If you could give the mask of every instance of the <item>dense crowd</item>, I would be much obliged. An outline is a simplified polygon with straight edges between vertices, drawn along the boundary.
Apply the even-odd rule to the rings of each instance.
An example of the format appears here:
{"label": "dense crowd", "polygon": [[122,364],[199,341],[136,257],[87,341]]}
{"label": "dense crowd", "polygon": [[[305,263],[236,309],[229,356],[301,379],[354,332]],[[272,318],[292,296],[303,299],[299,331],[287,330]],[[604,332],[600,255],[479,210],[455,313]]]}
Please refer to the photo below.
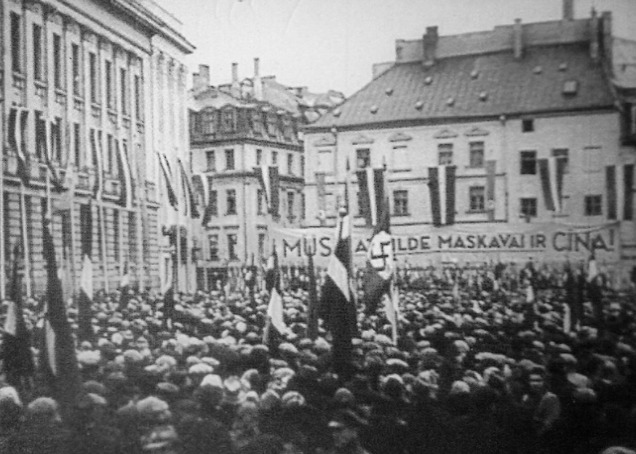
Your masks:
{"label": "dense crowd", "polygon": [[[280,344],[263,344],[268,294],[218,291],[176,295],[171,320],[163,315],[163,295],[132,291],[123,299],[118,293],[96,295],[93,304],[94,339],[78,342],[77,352],[84,392],[66,415],[47,393],[46,382],[37,376],[28,385],[4,383],[0,389],[0,452],[7,453],[361,453],[580,453],[623,452],[636,448],[636,307],[634,292],[617,292],[601,286],[597,296],[583,290],[574,302],[567,301],[565,273],[507,273],[506,268],[463,276],[453,270],[400,276],[400,325],[397,345],[382,308],[367,314],[361,306],[358,314],[359,334],[353,340],[353,375],[344,379],[332,371],[330,334],[320,327],[317,339],[307,338],[307,292],[299,285],[289,285],[283,296],[287,332]],[[41,301],[26,300],[24,312],[36,347],[42,334]],[[68,315],[73,328],[77,330],[77,311],[71,304]],[[587,301],[593,296],[603,302],[600,311]],[[527,285],[533,285],[533,298],[528,298]]]}

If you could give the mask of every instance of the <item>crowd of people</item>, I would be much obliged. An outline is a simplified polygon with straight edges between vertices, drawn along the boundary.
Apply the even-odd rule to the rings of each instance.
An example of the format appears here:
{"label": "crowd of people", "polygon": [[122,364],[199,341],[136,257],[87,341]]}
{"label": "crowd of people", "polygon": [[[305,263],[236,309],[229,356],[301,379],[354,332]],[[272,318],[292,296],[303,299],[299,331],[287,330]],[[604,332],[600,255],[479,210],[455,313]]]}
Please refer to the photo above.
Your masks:
{"label": "crowd of people", "polygon": [[[307,336],[308,292],[297,282],[283,290],[284,315],[288,330],[278,344],[262,343],[269,295],[247,289],[176,294],[169,318],[163,312],[164,296],[147,291],[96,295],[93,301],[93,338],[76,343],[83,390],[70,409],[63,409],[48,390],[46,380],[37,372],[33,378],[10,384],[2,374],[0,392],[0,453],[154,453],[177,454],[204,453],[397,453],[636,453],[636,300],[632,289],[619,292],[603,286],[583,289],[574,295],[566,291],[568,273],[543,273],[530,267],[513,273],[505,266],[474,273],[440,270],[399,277],[399,338],[393,343],[392,329],[381,308],[371,312],[358,308],[358,334],[353,340],[353,375],[339,378],[332,369],[330,334],[320,325],[316,339]],[[41,301],[29,298],[23,306],[36,360],[38,340],[43,335]],[[67,310],[72,329],[78,330],[78,309],[72,305]]]}

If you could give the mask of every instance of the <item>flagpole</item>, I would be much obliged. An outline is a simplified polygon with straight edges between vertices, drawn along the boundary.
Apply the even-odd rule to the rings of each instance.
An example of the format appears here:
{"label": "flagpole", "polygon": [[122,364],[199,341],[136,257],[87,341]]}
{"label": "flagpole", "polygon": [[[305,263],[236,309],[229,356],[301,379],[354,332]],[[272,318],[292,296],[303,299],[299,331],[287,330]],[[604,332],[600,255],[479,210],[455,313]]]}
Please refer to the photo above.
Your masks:
{"label": "flagpole", "polygon": [[[119,265],[118,263],[119,268],[120,280],[124,269],[124,255],[123,250],[124,252],[123,237],[123,230],[124,226],[123,217],[124,213],[128,213],[127,211],[120,208],[118,208],[119,215],[118,218],[118,226],[119,238],[117,239],[118,243],[119,253]],[[130,237],[129,242],[130,244]]]}
{"label": "flagpole", "polygon": [[[5,236],[4,227],[0,231],[0,298],[5,298],[6,293],[4,276],[6,276],[5,262]],[[6,218],[4,199],[4,177],[5,159],[4,154],[0,160],[2,163],[2,167],[0,170],[0,213],[2,216],[2,220]],[[0,116],[3,120],[2,125],[7,125],[8,122],[5,119],[5,113],[4,108],[5,106],[4,99],[0,99],[0,105],[2,110]]]}
{"label": "flagpole", "polygon": [[176,168],[176,170],[179,176],[176,177],[176,182],[175,186],[176,198],[178,202],[177,207],[175,230],[175,244],[176,256],[175,265],[176,271],[174,281],[175,292],[179,293],[180,275],[181,249],[180,239],[181,237],[180,233],[181,209],[181,202],[180,197],[181,193],[180,174],[181,174],[180,169]]}
{"label": "flagpole", "polygon": [[[69,216],[66,222],[70,223],[70,252],[71,264],[72,282],[74,290],[78,288],[77,281],[77,267],[75,255],[75,235],[76,237],[74,218],[74,205],[75,185],[74,181],[72,185],[67,189],[72,192],[70,193],[69,212]],[[76,178],[76,174],[74,174],[72,178]],[[64,179],[68,179],[66,174]]]}

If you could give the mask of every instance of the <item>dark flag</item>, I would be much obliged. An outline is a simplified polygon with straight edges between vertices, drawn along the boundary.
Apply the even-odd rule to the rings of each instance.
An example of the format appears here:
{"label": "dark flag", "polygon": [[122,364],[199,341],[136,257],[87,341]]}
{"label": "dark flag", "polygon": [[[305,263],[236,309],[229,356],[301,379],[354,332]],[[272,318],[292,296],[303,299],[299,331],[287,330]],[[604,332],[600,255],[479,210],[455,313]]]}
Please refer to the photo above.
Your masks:
{"label": "dark flag", "polygon": [[78,337],[81,340],[85,340],[92,341],[94,336],[92,325],[93,272],[92,255],[92,243],[93,239],[92,232],[92,207],[90,203],[80,206],[80,216],[83,220],[84,227],[81,233],[82,268],[80,278],[80,285],[78,301],[78,326],[79,324]]}
{"label": "dark flag", "polygon": [[350,286],[351,270],[351,229],[349,212],[340,213],[340,218],[336,227],[336,245],[328,266],[325,282],[322,289],[320,314],[332,335],[333,341],[332,355],[334,369],[341,379],[345,380],[351,377],[352,371],[352,338],[357,332],[356,310],[354,296]]}
{"label": "dark flag", "polygon": [[60,403],[64,411],[68,410],[74,403],[80,391],[80,378],[73,338],[68,320],[58,273],[56,254],[52,236],[50,230],[50,219],[45,211],[43,218],[43,250],[47,271],[47,289],[45,298],[48,308],[45,323],[45,331],[49,331],[45,337],[49,340],[54,340],[52,345],[48,343],[45,349],[48,363],[53,365],[49,378],[49,382],[53,395]]}
{"label": "dark flag", "polygon": [[380,212],[379,222],[375,226],[374,232],[369,244],[366,268],[363,281],[364,301],[365,312],[373,315],[384,295],[390,295],[390,290],[391,282],[394,272],[394,259],[392,243],[392,239],[390,233],[390,216],[388,206],[388,199],[385,199]]}
{"label": "dark flag", "polygon": [[120,196],[118,204],[125,209],[129,210],[133,210],[133,180],[127,148],[123,141],[117,141],[116,143],[118,155],[119,183],[120,189]]}
{"label": "dark flag", "polygon": [[174,179],[172,169],[169,162],[167,158],[164,154],[157,152],[157,155],[161,170],[164,177],[168,199],[169,204],[174,208],[178,208],[178,202],[173,184]]}
{"label": "dark flag", "polygon": [[360,205],[362,217],[364,216],[367,226],[375,226],[379,223],[383,208],[385,198],[384,169],[374,169],[368,166],[367,168],[356,172],[358,180]]}
{"label": "dark flag", "polygon": [[174,287],[171,285],[165,293],[164,296],[163,312],[164,322],[164,326],[169,326],[167,321],[170,321],[170,326],[171,326],[174,313],[175,304],[174,299]]}
{"label": "dark flag", "polygon": [[3,346],[2,353],[7,382],[18,389],[22,389],[22,379],[32,377],[34,372],[34,364],[31,349],[31,339],[24,320],[22,298],[22,275],[24,268],[23,252],[20,245],[16,244],[14,251],[14,262],[8,307],[4,327]]}
{"label": "dark flag", "polygon": [[455,223],[455,216],[456,202],[455,198],[456,176],[456,166],[450,165],[441,165],[439,166],[429,167],[429,190],[431,202],[431,211],[434,226],[451,225]]}
{"label": "dark flag", "polygon": [[28,154],[25,149],[25,140],[26,128],[29,110],[18,107],[14,107],[10,109],[8,120],[8,139],[10,148],[12,148],[16,155],[18,163],[17,174],[25,185],[28,185],[29,179],[28,173],[29,159]]}
{"label": "dark flag", "polygon": [[308,276],[309,280],[308,299],[308,310],[307,331],[307,335],[311,340],[316,339],[318,332],[318,306],[317,287],[313,257],[314,253],[307,253],[308,261]]}
{"label": "dark flag", "polygon": [[268,209],[268,211],[272,216],[276,217],[279,215],[280,195],[280,180],[278,167],[274,166],[263,166],[254,168],[255,173],[261,185]]}

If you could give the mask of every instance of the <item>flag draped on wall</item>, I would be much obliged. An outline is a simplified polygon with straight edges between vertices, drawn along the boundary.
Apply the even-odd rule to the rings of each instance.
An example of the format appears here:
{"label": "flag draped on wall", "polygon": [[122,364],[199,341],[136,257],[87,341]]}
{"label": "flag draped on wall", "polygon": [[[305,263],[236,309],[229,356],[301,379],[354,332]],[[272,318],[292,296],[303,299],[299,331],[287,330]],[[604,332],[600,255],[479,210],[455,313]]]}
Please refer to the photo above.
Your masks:
{"label": "flag draped on wall", "polygon": [[359,192],[359,198],[361,214],[365,219],[367,226],[375,226],[378,224],[384,204],[385,195],[384,174],[384,169],[374,169],[369,167],[356,172],[358,180]]}
{"label": "flag draped on wall", "polygon": [[26,130],[26,126],[29,112],[26,108],[14,107],[10,109],[8,121],[8,131],[9,145],[16,154],[18,167],[17,168],[17,173],[25,185],[28,184],[28,165],[29,159],[24,144],[24,139],[23,135]]}
{"label": "flag draped on wall", "polygon": [[495,195],[496,162],[495,160],[488,160],[485,162],[486,172],[486,210],[488,214],[488,221],[494,221],[495,217],[495,210],[496,206]]}
{"label": "flag draped on wall", "polygon": [[63,183],[53,162],[56,154],[60,157],[60,150],[56,149],[59,143],[58,140],[52,140],[51,126],[54,124],[53,120],[47,118],[42,120],[36,119],[36,121],[41,122],[37,127],[37,133],[44,136],[40,138],[43,145],[43,154],[51,179],[52,184],[56,190],[60,191],[64,189]]}
{"label": "flag draped on wall", "polygon": [[316,173],[317,197],[318,203],[318,218],[322,226],[326,218],[327,209],[326,196],[326,176],[324,172],[319,172],[321,173]]}
{"label": "flag draped on wall", "polygon": [[274,216],[278,216],[280,208],[280,181],[278,167],[274,166],[262,166],[254,168],[255,173],[260,182],[266,201],[268,212]]}
{"label": "flag draped on wall", "polygon": [[120,191],[119,205],[125,209],[129,210],[133,210],[133,179],[126,144],[121,141],[116,141],[118,160]]}
{"label": "flag draped on wall", "polygon": [[31,349],[31,339],[24,320],[22,298],[22,274],[24,270],[23,248],[18,243],[14,248],[14,259],[8,307],[4,326],[3,355],[4,367],[8,384],[20,389],[22,378],[27,378],[32,376],[34,372],[34,364]]}
{"label": "flag draped on wall", "polygon": [[634,164],[627,164],[622,166],[616,166],[614,165],[606,166],[605,179],[607,206],[607,217],[611,220],[633,220],[633,195],[634,173]]}
{"label": "flag draped on wall", "polygon": [[63,407],[68,409],[73,405],[80,390],[80,379],[73,338],[68,320],[60,282],[57,271],[58,269],[55,249],[50,229],[50,218],[45,211],[43,218],[43,250],[47,271],[47,289],[45,297],[48,308],[45,323],[45,332],[49,323],[50,330],[45,337],[49,342],[44,350],[48,356],[48,362],[54,365],[49,376],[49,382],[54,396]]}
{"label": "flag draped on wall", "polygon": [[356,309],[354,296],[350,286],[351,272],[351,233],[350,216],[348,212],[341,214],[336,227],[336,245],[328,266],[325,282],[322,289],[320,313],[333,338],[333,364],[335,372],[342,378],[348,378],[352,372],[351,360],[352,356],[352,338],[357,332]]}
{"label": "flag draped on wall", "polygon": [[97,200],[101,200],[104,189],[104,179],[103,172],[104,166],[102,145],[100,140],[98,140],[97,133],[95,130],[91,130],[90,136],[91,142],[93,164],[95,172],[95,180],[93,190],[94,196]]}
{"label": "flag draped on wall", "polygon": [[433,226],[451,225],[455,223],[455,204],[456,166],[441,165],[437,166],[429,167],[429,189],[431,201],[431,207],[433,222]]}
{"label": "flag draped on wall", "polygon": [[174,179],[172,169],[166,155],[156,151],[157,156],[161,170],[162,175],[163,175],[167,191],[168,201],[173,208],[178,208],[178,202],[173,184]]}
{"label": "flag draped on wall", "polygon": [[547,210],[559,213],[562,209],[561,205],[562,195],[563,178],[565,166],[565,160],[554,157],[547,158],[538,160],[539,172],[545,205]]}
{"label": "flag draped on wall", "polygon": [[80,277],[80,286],[78,300],[78,323],[79,327],[78,336],[80,340],[92,340],[94,335],[91,322],[92,316],[93,280],[92,245],[93,238],[92,231],[92,207],[90,203],[81,205],[80,210],[80,217],[83,221],[83,227],[81,233],[81,243],[82,267]]}

